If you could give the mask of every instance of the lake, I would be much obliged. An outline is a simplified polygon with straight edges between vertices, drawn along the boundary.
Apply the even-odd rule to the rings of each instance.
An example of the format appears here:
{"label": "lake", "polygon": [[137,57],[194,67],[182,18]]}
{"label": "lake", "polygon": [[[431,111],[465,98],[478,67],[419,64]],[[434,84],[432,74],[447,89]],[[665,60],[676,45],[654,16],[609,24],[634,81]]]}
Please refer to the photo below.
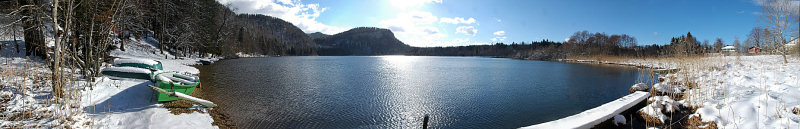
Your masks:
{"label": "lake", "polygon": [[204,93],[212,96],[210,100],[220,105],[221,110],[231,116],[238,127],[245,128],[421,128],[425,114],[430,115],[429,128],[516,128],[546,122],[579,113],[611,101],[628,94],[628,87],[637,82],[641,82],[649,75],[635,68],[606,65],[598,65],[476,57],[386,56],[349,56],[335,57],[313,56],[293,57],[243,58],[219,61],[212,65],[198,67],[201,71]]}

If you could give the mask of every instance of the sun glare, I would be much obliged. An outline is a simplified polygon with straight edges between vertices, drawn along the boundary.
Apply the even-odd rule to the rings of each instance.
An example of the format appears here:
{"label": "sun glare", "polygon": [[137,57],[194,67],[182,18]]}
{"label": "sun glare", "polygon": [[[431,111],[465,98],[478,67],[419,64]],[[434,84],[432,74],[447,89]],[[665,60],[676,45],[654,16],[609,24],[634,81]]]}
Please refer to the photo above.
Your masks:
{"label": "sun glare", "polygon": [[[428,2],[437,2],[437,0],[389,0],[389,4],[390,4],[395,7],[401,9],[414,8],[419,7],[423,5]],[[439,0],[438,2],[440,2]]]}
{"label": "sun glare", "polygon": [[387,56],[380,56],[383,60],[395,63],[399,63],[412,61],[416,59],[418,57],[413,56],[395,55],[391,55]]}

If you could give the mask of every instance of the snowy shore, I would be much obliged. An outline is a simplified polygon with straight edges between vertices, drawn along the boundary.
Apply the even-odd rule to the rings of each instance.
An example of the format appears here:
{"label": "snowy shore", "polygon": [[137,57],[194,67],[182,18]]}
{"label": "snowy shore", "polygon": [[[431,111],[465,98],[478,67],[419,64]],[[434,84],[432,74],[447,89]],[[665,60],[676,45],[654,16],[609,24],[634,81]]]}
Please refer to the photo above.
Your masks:
{"label": "snowy shore", "polygon": [[[124,129],[133,128],[190,128],[194,129],[219,128],[211,124],[215,120],[207,113],[207,109],[198,106],[192,107],[204,112],[186,113],[175,115],[161,104],[155,100],[154,91],[146,86],[153,83],[147,80],[113,80],[107,77],[96,77],[95,81],[91,82],[84,79],[73,80],[65,89],[72,97],[71,101],[66,103],[52,103],[52,90],[46,80],[40,80],[48,77],[49,70],[40,59],[29,60],[24,57],[24,48],[22,54],[13,52],[12,47],[4,46],[0,59],[3,78],[0,83],[3,87],[0,96],[3,101],[1,111],[0,128],[120,128]],[[162,61],[164,70],[192,74],[198,74],[199,70],[189,65],[197,65],[202,58],[188,58],[176,59],[168,53],[160,54],[152,39],[146,40],[133,40],[126,45],[126,51],[114,50],[109,55],[116,57],[150,59]],[[204,60],[216,61],[216,58],[205,58]],[[109,67],[109,63],[102,66]]]}
{"label": "snowy shore", "polygon": [[[95,119],[97,123],[96,127],[107,128],[194,128],[198,129],[205,128],[218,128],[211,124],[214,120],[209,114],[196,112],[185,114],[174,115],[155,100],[154,91],[146,86],[153,83],[145,80],[112,80],[106,77],[101,77],[97,83],[95,90],[88,90],[83,93],[82,107],[86,107],[86,112]],[[126,51],[121,51],[118,49],[111,51],[111,56],[117,57],[128,58],[153,59],[161,62],[165,71],[176,71],[195,75],[199,74],[199,70],[189,65],[198,65],[200,58],[194,58],[174,59],[174,56],[167,53],[161,55],[158,49],[152,43],[142,42],[126,43]],[[207,112],[206,109],[201,108],[202,111]],[[206,60],[217,60],[215,59],[203,59]]]}
{"label": "snowy shore", "polygon": [[[641,59],[587,60],[568,59],[563,61],[584,63],[613,64],[631,66],[647,69],[666,69],[675,70],[662,74],[661,82],[648,87],[653,96],[648,99],[648,105],[638,111],[640,115],[652,118],[648,120],[648,127],[665,128],[670,121],[678,121],[687,124],[683,127],[694,128],[794,128],[800,127],[800,99],[800,59],[795,56],[787,56],[789,63],[784,63],[781,55],[760,55],[758,56],[725,56],[703,57],[673,58]],[[667,114],[675,112],[680,109],[688,109],[689,114],[682,118],[671,118],[676,120],[668,120]]]}

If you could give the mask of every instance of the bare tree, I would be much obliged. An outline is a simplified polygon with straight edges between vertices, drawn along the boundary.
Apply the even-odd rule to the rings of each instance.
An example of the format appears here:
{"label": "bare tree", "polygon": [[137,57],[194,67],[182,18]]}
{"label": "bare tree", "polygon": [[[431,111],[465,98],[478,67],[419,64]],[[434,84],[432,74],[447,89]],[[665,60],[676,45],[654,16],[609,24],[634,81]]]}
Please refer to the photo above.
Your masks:
{"label": "bare tree", "polygon": [[738,49],[737,52],[744,52],[742,51],[746,50],[744,46],[742,46],[740,41],[738,37],[738,36],[733,37],[735,38],[733,43],[734,47],[736,47]]}
{"label": "bare tree", "polygon": [[769,30],[759,27],[754,27],[749,33],[745,42],[747,45],[747,47],[761,47],[766,41],[769,36]]}
{"label": "bare tree", "polygon": [[621,45],[627,48],[633,48],[637,46],[637,42],[636,38],[635,38],[632,36],[630,36],[626,34],[622,34],[621,38],[620,42],[621,40]]}
{"label": "bare tree", "polygon": [[721,38],[717,38],[715,41],[714,45],[713,43],[712,51],[716,53],[719,53],[721,48],[722,48],[724,43],[722,39]]}
{"label": "bare tree", "polygon": [[791,6],[792,6],[792,1],[788,0],[765,0],[762,4],[762,26],[771,31],[774,37],[777,41],[773,45],[780,49],[778,50],[782,55],[784,59],[784,63],[788,63],[788,60],[786,58],[786,50],[785,45],[788,41],[784,38],[790,35],[790,29],[795,25],[790,23],[793,21]]}
{"label": "bare tree", "polygon": [[52,73],[51,75],[53,79],[52,82],[52,86],[54,93],[56,97],[63,97],[63,70],[61,66],[61,36],[62,32],[59,30],[60,26],[58,23],[59,18],[58,20],[59,0],[53,0],[52,5],[53,6],[52,10],[52,14],[51,18],[52,18],[54,42],[55,47],[53,60],[52,67]]}
{"label": "bare tree", "polygon": [[702,42],[703,54],[704,55],[706,54],[704,53],[709,53],[710,49],[711,45],[710,47],[709,40],[705,40]]}
{"label": "bare tree", "polygon": [[40,56],[44,59],[47,59],[47,51],[44,40],[44,27],[42,18],[47,14],[43,13],[41,8],[45,5],[40,3],[42,1],[28,0],[20,0],[19,3],[22,17],[21,19],[22,25],[24,32],[24,38],[26,50],[26,56]]}

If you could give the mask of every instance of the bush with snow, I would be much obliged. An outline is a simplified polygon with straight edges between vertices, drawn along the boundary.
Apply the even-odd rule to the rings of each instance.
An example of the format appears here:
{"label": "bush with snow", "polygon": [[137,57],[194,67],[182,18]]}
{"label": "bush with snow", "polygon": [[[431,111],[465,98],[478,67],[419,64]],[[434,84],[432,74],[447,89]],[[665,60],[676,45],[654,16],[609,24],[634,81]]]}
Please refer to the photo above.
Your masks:
{"label": "bush with snow", "polygon": [[629,91],[632,93],[636,91],[646,91],[650,89],[651,88],[647,85],[643,83],[636,83],[638,84],[634,84],[633,87],[632,85]]}
{"label": "bush with snow", "polygon": [[626,124],[626,120],[627,121],[625,117],[623,115],[619,114],[617,115],[613,118],[613,123],[618,126]]}

